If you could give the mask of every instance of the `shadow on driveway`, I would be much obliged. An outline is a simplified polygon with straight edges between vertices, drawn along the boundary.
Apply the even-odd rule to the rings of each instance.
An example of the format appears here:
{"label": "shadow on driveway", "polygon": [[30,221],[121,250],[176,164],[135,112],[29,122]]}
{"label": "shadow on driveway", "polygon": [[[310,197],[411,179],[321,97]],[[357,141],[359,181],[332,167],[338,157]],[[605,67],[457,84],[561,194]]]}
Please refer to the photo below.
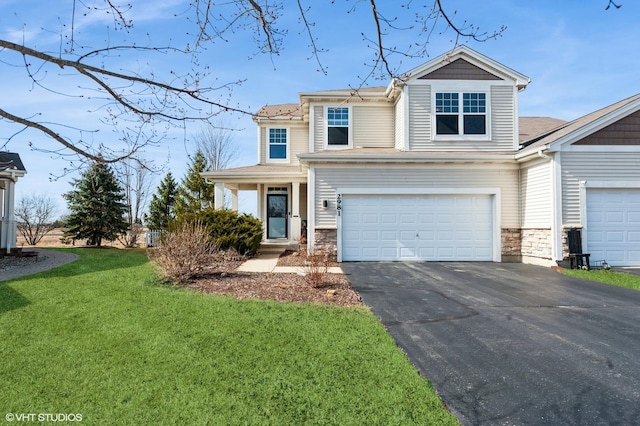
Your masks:
{"label": "shadow on driveway", "polygon": [[640,292],[564,276],[548,268],[522,264],[494,263],[433,263],[367,262],[363,263],[343,263],[342,268],[365,302],[380,319],[420,373],[431,381],[444,402],[463,424],[565,425],[640,424]]}

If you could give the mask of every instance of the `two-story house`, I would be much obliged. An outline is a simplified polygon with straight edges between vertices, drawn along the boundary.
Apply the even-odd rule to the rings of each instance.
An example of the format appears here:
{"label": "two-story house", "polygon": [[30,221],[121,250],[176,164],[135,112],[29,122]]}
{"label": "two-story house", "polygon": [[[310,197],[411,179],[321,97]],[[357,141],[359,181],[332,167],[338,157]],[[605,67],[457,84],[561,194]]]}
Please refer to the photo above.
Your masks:
{"label": "two-story house", "polygon": [[[297,104],[267,105],[257,113],[259,161],[257,165],[202,173],[208,182],[216,185],[216,207],[224,207],[224,188],[231,189],[233,209],[237,209],[237,190],[257,190],[258,216],[265,222],[265,241],[297,241],[304,235],[311,249],[320,247],[335,250],[339,261],[397,260],[444,261],[520,261],[550,265],[567,255],[566,232],[568,228],[581,228],[586,250],[614,265],[640,265],[640,96],[636,96],[569,123],[551,118],[518,118],[518,93],[528,87],[529,78],[463,45],[406,73],[404,79],[394,79],[388,86],[349,90],[336,90],[301,93]],[[611,217],[619,218],[614,229]]]}

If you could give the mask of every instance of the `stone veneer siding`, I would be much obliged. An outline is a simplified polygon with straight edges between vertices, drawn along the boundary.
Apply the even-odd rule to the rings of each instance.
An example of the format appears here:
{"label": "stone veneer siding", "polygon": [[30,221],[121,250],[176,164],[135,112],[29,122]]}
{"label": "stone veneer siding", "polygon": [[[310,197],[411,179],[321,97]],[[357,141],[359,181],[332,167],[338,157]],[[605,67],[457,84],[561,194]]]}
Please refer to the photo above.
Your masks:
{"label": "stone veneer siding", "polygon": [[314,234],[314,249],[319,250],[325,251],[331,253],[337,253],[337,229],[320,229],[316,228]]}
{"label": "stone veneer siding", "polygon": [[521,254],[521,230],[518,228],[502,228],[501,236],[502,256],[514,256],[519,257]]}
{"label": "stone veneer siding", "polygon": [[552,240],[551,229],[538,228],[536,229],[521,229],[521,252],[522,256],[527,256],[545,259],[552,259]]}

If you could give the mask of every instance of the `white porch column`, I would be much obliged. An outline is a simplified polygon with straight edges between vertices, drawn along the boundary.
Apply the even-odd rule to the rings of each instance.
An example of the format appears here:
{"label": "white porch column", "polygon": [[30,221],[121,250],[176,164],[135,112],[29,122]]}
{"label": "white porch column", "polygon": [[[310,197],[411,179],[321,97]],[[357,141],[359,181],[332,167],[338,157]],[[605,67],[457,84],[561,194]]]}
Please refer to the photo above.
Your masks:
{"label": "white porch column", "polygon": [[214,198],[214,208],[217,209],[223,209],[225,205],[224,183],[220,182],[215,182],[214,187],[215,185]]}
{"label": "white porch column", "polygon": [[291,239],[295,241],[299,241],[301,234],[300,202],[300,182],[292,182],[291,218]]}
{"label": "white porch column", "polygon": [[15,220],[14,212],[15,184],[12,180],[6,180],[3,199],[4,203],[3,210],[4,215],[2,219],[2,249],[6,249],[6,252],[9,253],[16,243],[17,228],[17,224]]}
{"label": "white porch column", "polygon": [[238,212],[238,190],[236,189],[232,189],[231,191],[232,207],[231,207],[233,211]]}

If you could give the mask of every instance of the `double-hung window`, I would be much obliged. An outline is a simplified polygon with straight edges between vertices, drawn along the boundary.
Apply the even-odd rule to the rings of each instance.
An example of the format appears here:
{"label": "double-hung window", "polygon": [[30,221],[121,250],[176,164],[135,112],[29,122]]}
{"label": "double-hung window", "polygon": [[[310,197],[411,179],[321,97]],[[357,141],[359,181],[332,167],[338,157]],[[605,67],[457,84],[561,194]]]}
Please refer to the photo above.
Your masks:
{"label": "double-hung window", "polygon": [[286,161],[288,158],[287,135],[287,128],[268,128],[268,157],[269,161]]}
{"label": "double-hung window", "polygon": [[435,95],[435,109],[436,135],[487,135],[487,97],[486,93],[468,92],[437,92]]}
{"label": "double-hung window", "polygon": [[350,145],[349,124],[349,117],[350,111],[349,107],[327,107],[326,111],[327,113],[327,147],[346,147]]}

